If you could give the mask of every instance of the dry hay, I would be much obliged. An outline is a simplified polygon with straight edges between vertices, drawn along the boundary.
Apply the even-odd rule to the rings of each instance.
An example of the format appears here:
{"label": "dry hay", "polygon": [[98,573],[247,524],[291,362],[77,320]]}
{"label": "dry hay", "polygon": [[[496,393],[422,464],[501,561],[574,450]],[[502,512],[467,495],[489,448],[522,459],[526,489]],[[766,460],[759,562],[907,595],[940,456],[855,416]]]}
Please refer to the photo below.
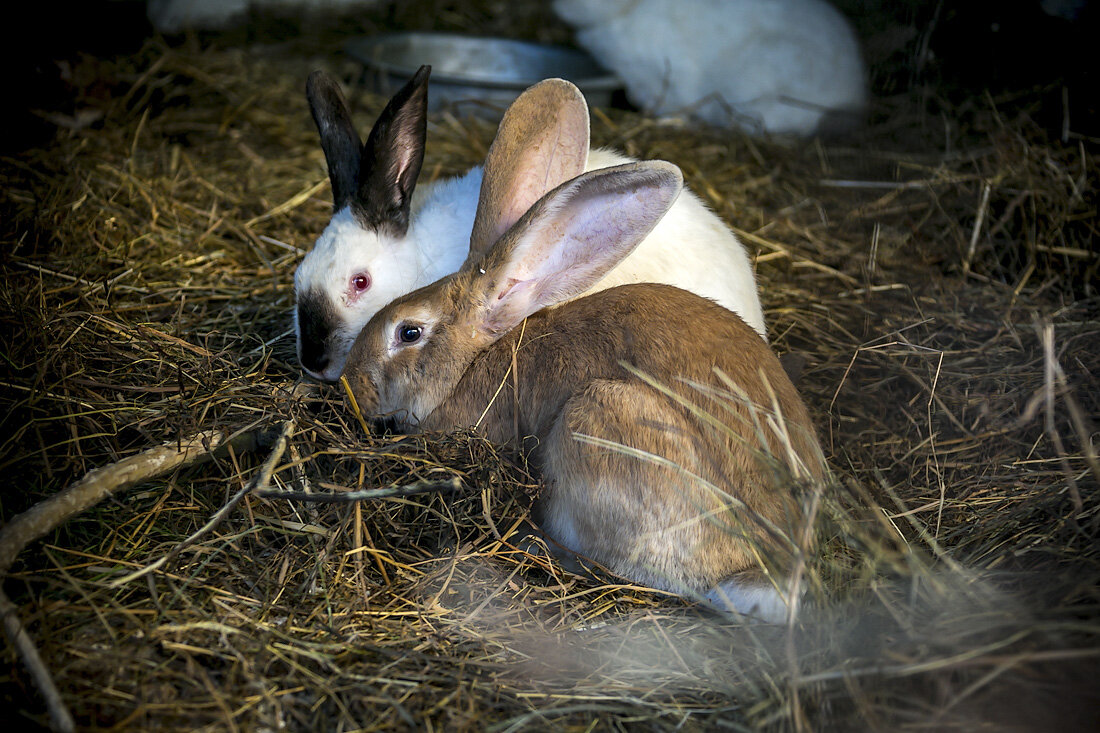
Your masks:
{"label": "dry hay", "polygon": [[[292,433],[271,480],[276,488],[324,492],[460,478],[462,489],[345,506],[246,497],[221,525],[152,573],[118,582],[171,552],[258,474],[268,450],[231,449],[117,495],[73,519],[20,557],[5,585],[80,727],[247,730],[515,729],[972,729],[980,722],[1004,729],[1088,728],[1097,718],[1098,597],[1096,419],[1098,407],[1096,156],[1090,140],[1052,141],[1025,117],[1005,117],[991,98],[968,119],[969,144],[948,150],[910,95],[884,101],[861,143],[791,145],[656,123],[635,114],[596,111],[594,141],[683,166],[688,183],[737,228],[755,257],[774,346],[807,357],[800,387],[817,419],[836,478],[819,511],[820,549],[807,568],[810,607],[792,629],[742,625],[613,578],[577,578],[546,559],[515,550],[515,534],[539,485],[520,460],[472,435],[366,436],[335,388],[300,385],[289,324],[294,266],[331,211],[323,162],[301,91],[308,70],[334,62],[268,50],[169,49],[155,43],[133,58],[77,66],[78,108],[103,113],[66,118],[53,145],[2,161],[3,305],[2,514],[7,520],[95,468],[202,431]],[[426,177],[454,174],[483,158],[493,126],[442,116],[430,124]],[[40,701],[11,650],[2,688],[6,706],[25,721],[45,721]],[[356,113],[364,129],[383,101],[363,95]]]}

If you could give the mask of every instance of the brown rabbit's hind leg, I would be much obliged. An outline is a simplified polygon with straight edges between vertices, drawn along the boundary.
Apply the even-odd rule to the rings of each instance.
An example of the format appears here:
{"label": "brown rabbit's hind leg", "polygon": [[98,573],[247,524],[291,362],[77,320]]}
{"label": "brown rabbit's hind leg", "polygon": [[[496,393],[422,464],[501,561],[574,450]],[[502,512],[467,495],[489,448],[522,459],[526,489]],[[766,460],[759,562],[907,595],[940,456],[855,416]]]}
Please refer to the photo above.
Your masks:
{"label": "brown rabbit's hind leg", "polygon": [[590,559],[578,554],[558,540],[544,529],[545,521],[539,518],[537,527],[533,524],[524,527],[514,541],[516,547],[527,554],[542,558],[553,558],[561,569],[570,574],[582,577],[595,582],[606,581],[608,571]]}
{"label": "brown rabbit's hind leg", "polygon": [[748,550],[736,536],[717,527],[711,517],[718,500],[701,475],[709,473],[696,427],[662,395],[635,381],[597,380],[567,402],[543,444],[543,470],[548,485],[539,505],[539,524],[550,537],[571,550],[604,565],[631,581],[694,597],[751,563]]}

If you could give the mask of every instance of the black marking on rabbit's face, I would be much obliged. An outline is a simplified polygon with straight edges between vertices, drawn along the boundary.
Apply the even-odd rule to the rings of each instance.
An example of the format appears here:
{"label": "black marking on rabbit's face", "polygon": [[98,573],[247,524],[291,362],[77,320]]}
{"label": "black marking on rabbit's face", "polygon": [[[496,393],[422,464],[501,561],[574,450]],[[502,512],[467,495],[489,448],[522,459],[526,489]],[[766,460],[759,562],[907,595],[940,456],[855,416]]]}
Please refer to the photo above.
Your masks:
{"label": "black marking on rabbit's face", "polygon": [[329,364],[329,339],[337,324],[338,317],[330,302],[322,294],[309,290],[299,296],[297,308],[297,319],[299,331],[299,358],[303,367],[312,373],[321,374]]}

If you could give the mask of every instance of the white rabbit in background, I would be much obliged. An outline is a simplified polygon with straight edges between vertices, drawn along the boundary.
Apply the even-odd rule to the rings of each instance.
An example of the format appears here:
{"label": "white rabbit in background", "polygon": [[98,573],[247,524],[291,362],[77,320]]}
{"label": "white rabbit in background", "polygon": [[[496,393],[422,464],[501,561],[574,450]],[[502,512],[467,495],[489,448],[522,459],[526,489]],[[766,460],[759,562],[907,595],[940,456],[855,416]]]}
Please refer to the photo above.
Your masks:
{"label": "white rabbit in background", "polygon": [[625,82],[628,97],[640,107],[658,115],[688,112],[704,122],[721,126],[738,125],[751,132],[790,133],[800,135],[853,126],[866,102],[866,74],[857,37],[843,16],[825,0],[553,0],[556,13],[576,28],[576,41]]}
{"label": "white rabbit in background", "polygon": [[[376,122],[365,144],[361,144],[339,85],[321,71],[312,73],[306,89],[328,165],[334,200],[334,216],[295,272],[295,319],[299,361],[317,379],[338,380],[355,337],[375,313],[392,300],[457,270],[467,257],[478,197],[484,191],[481,166],[462,176],[416,187],[425,149],[429,67],[424,67],[393,97]],[[604,277],[593,290],[631,282],[661,282],[676,285],[712,299],[740,315],[762,338],[767,334],[750,258],[731,230],[697,196],[685,190],[633,255]],[[588,109],[582,95],[572,84],[571,103],[552,110],[511,108],[500,126],[512,125],[530,130],[532,144],[563,145],[579,142],[587,152],[589,143]],[[586,157],[585,168],[591,170],[631,162],[628,157],[609,150],[594,149]],[[557,119],[564,115],[572,142],[540,136],[540,129],[558,130]]]}
{"label": "white rabbit in background", "polygon": [[558,79],[537,84],[515,100],[509,114],[527,121],[556,108],[557,123],[533,125],[503,123],[486,158],[484,186],[471,239],[470,257],[457,272],[388,304],[373,317],[354,342],[344,375],[359,407],[370,414],[387,413],[401,430],[445,430],[472,426],[495,443],[515,441],[525,448],[546,482],[535,510],[536,521],[555,544],[602,564],[627,578],[770,621],[786,617],[793,539],[804,519],[792,488],[800,480],[822,480],[825,466],[808,412],[770,347],[734,313],[683,289],[652,283],[629,284],[578,297],[632,254],[677,198],[683,181],[679,169],[663,161],[637,162],[582,173],[588,144],[570,128],[576,88]]}

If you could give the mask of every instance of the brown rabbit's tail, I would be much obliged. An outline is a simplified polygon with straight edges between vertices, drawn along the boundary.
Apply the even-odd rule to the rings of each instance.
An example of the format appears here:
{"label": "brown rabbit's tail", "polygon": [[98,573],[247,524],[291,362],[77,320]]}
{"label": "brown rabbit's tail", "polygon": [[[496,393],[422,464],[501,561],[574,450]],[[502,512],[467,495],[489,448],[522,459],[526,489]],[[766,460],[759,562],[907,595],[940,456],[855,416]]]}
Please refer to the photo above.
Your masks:
{"label": "brown rabbit's tail", "polygon": [[787,620],[789,600],[783,592],[771,582],[755,573],[748,572],[739,574],[722,582],[705,594],[705,600],[719,611],[731,613],[770,623],[781,623]]}

